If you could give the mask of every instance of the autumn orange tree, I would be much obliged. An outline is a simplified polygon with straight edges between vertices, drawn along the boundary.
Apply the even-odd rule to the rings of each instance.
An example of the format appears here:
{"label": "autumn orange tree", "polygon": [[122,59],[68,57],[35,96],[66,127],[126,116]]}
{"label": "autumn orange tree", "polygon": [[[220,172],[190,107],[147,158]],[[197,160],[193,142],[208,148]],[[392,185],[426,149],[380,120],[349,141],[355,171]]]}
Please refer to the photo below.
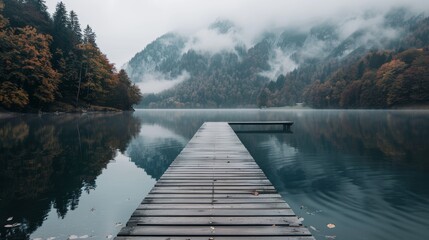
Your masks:
{"label": "autumn orange tree", "polygon": [[0,33],[0,43],[1,47],[0,54],[1,68],[0,72],[1,76],[0,102],[7,108],[17,107],[21,108],[31,103],[35,106],[43,106],[48,103],[53,102],[58,92],[58,84],[59,74],[51,67],[51,56],[49,46],[51,39],[50,35],[41,34],[35,29],[30,27],[5,29],[6,24],[3,18],[1,26],[3,26]]}

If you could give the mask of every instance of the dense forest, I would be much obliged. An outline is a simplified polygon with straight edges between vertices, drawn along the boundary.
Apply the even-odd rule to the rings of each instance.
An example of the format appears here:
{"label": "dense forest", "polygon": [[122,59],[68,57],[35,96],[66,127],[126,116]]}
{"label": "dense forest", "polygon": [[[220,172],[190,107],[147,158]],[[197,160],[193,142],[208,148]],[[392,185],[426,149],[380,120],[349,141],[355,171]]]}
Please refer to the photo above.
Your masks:
{"label": "dense forest", "polygon": [[0,110],[29,112],[46,111],[125,110],[132,110],[132,105],[140,101],[141,95],[139,88],[132,84],[125,71],[117,71],[98,47],[96,41],[96,35],[88,24],[82,32],[77,14],[73,11],[68,12],[65,5],[60,1],[57,5],[54,13],[51,17],[43,0],[0,0]]}

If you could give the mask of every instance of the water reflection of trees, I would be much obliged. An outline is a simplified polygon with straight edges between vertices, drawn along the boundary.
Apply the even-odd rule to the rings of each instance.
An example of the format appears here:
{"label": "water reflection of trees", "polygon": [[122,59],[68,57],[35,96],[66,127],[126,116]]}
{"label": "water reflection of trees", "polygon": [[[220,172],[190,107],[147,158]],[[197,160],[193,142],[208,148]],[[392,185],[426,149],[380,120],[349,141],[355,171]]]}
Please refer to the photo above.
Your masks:
{"label": "water reflection of trees", "polygon": [[178,156],[180,152],[183,148],[186,143],[182,142],[177,139],[159,139],[156,145],[145,145],[144,138],[140,138],[135,141],[130,147],[127,153],[133,162],[139,167],[145,170],[147,174],[154,178],[158,180],[167,169],[170,165],[173,160]]}
{"label": "water reflection of trees", "polygon": [[405,162],[411,161],[415,164],[420,165],[420,164],[427,165],[425,154],[428,150],[426,148],[426,139],[429,133],[429,114],[424,112],[407,112],[393,111],[389,112],[379,111],[371,111],[367,112],[359,111],[353,112],[336,111],[332,112],[322,112],[318,114],[312,114],[307,117],[301,119],[303,120],[296,124],[296,132],[301,134],[296,134],[295,137],[308,136],[304,143],[300,147],[311,147],[321,152],[328,151],[335,151],[343,153],[366,154],[371,154],[378,153],[391,160]]}
{"label": "water reflection of trees", "polygon": [[[344,193],[355,188],[359,189],[374,190],[391,205],[404,204],[405,199],[398,196],[406,193],[429,196],[429,191],[423,186],[425,173],[429,167],[429,150],[426,139],[429,134],[429,114],[424,112],[376,111],[357,111],[353,112],[335,111],[316,111],[306,113],[300,116],[293,127],[294,135],[239,135],[241,139],[269,177],[280,190],[290,193],[298,193],[307,192],[316,197],[318,193]],[[356,191],[348,194],[355,194],[360,191]]]}
{"label": "water reflection of trees", "polygon": [[[97,177],[115,155],[117,150],[124,152],[131,139],[138,134],[140,127],[140,122],[130,114],[113,114],[63,115],[59,116],[49,115],[40,117],[34,116],[17,117],[12,119],[0,119],[0,126],[0,220],[1,226],[15,222],[23,224],[13,229],[1,228],[0,233],[0,239],[25,239],[42,224],[52,207],[56,209],[58,216],[63,218],[69,210],[77,208],[82,191],[89,191],[97,186],[95,182]],[[13,221],[6,222],[7,217],[14,217]]]}

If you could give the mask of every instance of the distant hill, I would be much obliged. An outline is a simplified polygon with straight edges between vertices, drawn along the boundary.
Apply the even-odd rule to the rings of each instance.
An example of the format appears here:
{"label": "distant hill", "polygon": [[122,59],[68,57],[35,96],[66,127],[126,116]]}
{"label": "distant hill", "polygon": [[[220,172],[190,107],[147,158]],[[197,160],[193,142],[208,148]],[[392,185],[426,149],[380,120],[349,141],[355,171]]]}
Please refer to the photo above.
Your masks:
{"label": "distant hill", "polygon": [[[379,51],[390,51],[392,57],[398,52],[411,48],[421,48],[427,45],[425,28],[427,20],[423,15],[415,14],[403,8],[395,8],[383,15],[367,12],[362,15],[338,20],[328,20],[304,27],[297,26],[279,29],[269,29],[250,39],[246,38],[245,31],[229,20],[220,20],[193,34],[168,33],[160,37],[147,46],[127,63],[125,68],[132,81],[139,85],[145,94],[139,107],[167,108],[242,107],[294,105],[301,102],[314,107],[378,107],[373,105],[317,104],[311,100],[316,84],[328,81],[333,82],[334,75],[340,70],[346,72],[366,55]],[[164,84],[165,88],[151,93],[151,88],[155,83]],[[319,90],[318,96],[330,97],[323,95]]]}

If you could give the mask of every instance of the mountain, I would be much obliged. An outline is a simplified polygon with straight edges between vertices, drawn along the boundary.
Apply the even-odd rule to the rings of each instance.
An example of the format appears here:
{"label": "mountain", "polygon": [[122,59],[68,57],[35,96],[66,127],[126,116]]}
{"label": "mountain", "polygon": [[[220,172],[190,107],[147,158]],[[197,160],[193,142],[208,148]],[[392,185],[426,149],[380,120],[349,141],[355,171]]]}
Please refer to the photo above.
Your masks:
{"label": "mountain", "polygon": [[[316,108],[391,108],[427,105],[429,101],[429,69],[425,66],[429,64],[428,54],[429,40],[429,18],[412,17],[407,21],[400,21],[403,29],[401,36],[390,41],[387,48],[375,48],[368,50],[359,48],[352,54],[345,58],[333,58],[313,64],[304,64],[299,68],[287,74],[279,76],[277,80],[270,82],[262,89],[258,99],[258,105],[267,107],[293,105],[299,102],[303,102],[308,106]],[[390,22],[398,24],[399,20]]]}
{"label": "mountain", "polygon": [[[306,94],[313,83],[327,81],[337,70],[353,65],[371,51],[384,50],[398,51],[422,45],[426,42],[422,23],[425,17],[420,14],[415,14],[405,8],[395,8],[382,15],[369,11],[362,14],[342,19],[330,19],[310,25],[267,29],[249,38],[247,31],[230,20],[219,20],[191,34],[168,33],[155,40],[128,62],[125,68],[132,80],[146,93],[139,107],[167,108],[241,107],[294,105],[309,99]],[[156,84],[164,85],[162,89],[152,90]],[[414,33],[417,29],[424,34],[419,37]],[[313,105],[310,101],[308,105]]]}

